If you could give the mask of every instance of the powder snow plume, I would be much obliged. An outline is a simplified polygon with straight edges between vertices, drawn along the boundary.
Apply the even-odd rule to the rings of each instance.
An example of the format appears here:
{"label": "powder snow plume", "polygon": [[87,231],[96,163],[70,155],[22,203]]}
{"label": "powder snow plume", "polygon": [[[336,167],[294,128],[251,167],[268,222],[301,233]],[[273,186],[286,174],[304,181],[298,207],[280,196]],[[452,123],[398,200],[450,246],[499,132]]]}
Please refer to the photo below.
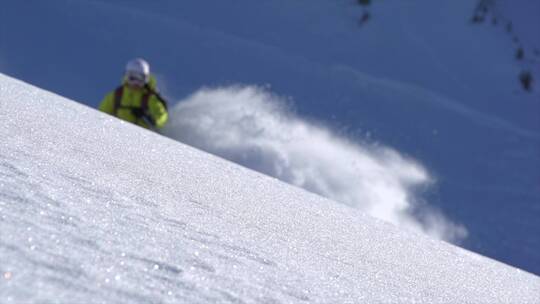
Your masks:
{"label": "powder snow plume", "polygon": [[260,87],[248,86],[234,86],[218,88],[203,88],[179,103],[171,110],[171,120],[164,132],[167,136],[279,179],[336,201],[361,210],[375,217],[405,228],[425,233],[435,237],[456,243],[466,237],[467,231],[463,226],[450,222],[438,211],[418,204],[421,199],[417,192],[433,183],[432,179],[424,168],[418,163],[401,155],[390,148],[357,143],[335,134],[328,128],[319,126],[295,116],[288,108],[283,99]]}

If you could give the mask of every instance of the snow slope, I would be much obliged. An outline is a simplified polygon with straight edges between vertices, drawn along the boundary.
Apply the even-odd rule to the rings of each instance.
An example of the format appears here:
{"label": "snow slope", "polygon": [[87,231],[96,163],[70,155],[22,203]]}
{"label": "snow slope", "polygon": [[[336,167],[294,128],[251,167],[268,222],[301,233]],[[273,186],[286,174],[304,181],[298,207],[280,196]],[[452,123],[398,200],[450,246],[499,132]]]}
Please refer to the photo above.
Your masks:
{"label": "snow slope", "polygon": [[355,303],[359,302],[440,303],[535,303],[540,293],[540,278],[446,243],[410,232],[405,232],[361,213],[182,144],[160,136],[0,74],[0,139],[0,303],[11,303],[51,301],[65,303],[81,302],[224,303]]}

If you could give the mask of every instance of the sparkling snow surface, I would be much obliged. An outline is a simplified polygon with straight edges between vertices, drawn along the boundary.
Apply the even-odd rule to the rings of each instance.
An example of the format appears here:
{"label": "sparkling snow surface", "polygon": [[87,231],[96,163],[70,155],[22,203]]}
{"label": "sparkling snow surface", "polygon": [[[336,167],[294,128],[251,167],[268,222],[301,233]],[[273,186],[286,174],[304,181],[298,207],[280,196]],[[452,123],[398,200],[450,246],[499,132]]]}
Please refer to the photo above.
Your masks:
{"label": "sparkling snow surface", "polygon": [[540,296],[540,278],[437,240],[403,231],[356,211],[139,128],[52,94],[0,75],[0,244],[0,302],[128,303],[297,303],[538,303]]}

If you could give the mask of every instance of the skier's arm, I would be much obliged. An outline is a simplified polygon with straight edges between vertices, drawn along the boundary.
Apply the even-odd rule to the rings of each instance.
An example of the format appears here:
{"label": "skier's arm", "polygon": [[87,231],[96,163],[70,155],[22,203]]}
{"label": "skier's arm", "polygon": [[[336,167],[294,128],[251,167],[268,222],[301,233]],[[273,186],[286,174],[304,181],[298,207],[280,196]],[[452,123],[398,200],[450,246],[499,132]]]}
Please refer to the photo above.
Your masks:
{"label": "skier's arm", "polygon": [[113,115],[114,109],[114,94],[115,93],[111,92],[104,98],[99,107],[99,110],[106,113]]}
{"label": "skier's arm", "polygon": [[168,119],[168,115],[167,111],[162,103],[154,96],[152,96],[149,101],[148,108],[149,115],[150,115],[155,124],[156,129],[157,128],[162,128],[166,123]]}

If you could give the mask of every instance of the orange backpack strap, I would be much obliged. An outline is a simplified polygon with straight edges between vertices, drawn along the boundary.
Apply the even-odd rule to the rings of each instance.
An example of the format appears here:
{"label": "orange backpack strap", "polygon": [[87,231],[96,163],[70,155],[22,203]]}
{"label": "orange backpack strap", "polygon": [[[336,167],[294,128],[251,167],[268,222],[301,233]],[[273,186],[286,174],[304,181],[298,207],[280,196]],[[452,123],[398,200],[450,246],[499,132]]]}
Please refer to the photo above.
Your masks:
{"label": "orange backpack strap", "polygon": [[120,86],[115,90],[114,95],[114,105],[113,112],[116,117],[117,115],[118,110],[120,107],[123,94],[123,86]]}

